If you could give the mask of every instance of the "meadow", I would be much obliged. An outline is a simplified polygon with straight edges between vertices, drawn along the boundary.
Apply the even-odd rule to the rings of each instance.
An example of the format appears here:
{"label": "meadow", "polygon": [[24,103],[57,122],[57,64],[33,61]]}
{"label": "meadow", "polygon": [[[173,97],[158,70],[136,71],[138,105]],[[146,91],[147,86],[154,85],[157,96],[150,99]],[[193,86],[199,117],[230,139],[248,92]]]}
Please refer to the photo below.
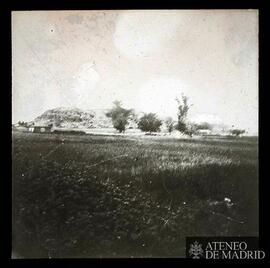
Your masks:
{"label": "meadow", "polygon": [[179,139],[152,137],[129,137],[86,135],[39,134],[14,132],[12,136],[12,219],[13,251],[14,256],[26,258],[34,258],[135,257],[185,257],[185,237],[190,236],[258,236],[258,139],[250,137],[223,139]]}

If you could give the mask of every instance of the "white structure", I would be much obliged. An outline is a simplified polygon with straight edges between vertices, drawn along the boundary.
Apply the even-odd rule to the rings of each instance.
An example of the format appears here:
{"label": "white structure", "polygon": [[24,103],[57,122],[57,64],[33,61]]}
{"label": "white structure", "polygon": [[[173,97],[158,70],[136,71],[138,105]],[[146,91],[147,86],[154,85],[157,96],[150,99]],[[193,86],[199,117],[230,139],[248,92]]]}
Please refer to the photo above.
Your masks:
{"label": "white structure", "polygon": [[208,129],[201,129],[197,131],[198,134],[203,135],[208,135],[212,134],[212,131]]}

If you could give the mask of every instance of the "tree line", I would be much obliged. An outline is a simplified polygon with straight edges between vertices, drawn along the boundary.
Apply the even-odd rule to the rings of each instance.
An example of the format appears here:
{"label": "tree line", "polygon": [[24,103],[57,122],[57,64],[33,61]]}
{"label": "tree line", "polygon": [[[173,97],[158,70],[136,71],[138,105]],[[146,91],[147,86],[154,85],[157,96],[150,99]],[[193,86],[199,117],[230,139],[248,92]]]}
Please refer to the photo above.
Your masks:
{"label": "tree line", "polygon": [[[170,133],[174,130],[177,130],[182,133],[191,137],[199,130],[212,130],[212,125],[206,122],[198,124],[193,123],[189,122],[187,118],[189,110],[191,106],[188,102],[188,98],[183,93],[180,98],[176,98],[177,110],[177,122],[172,117],[168,117],[163,121],[158,118],[157,114],[153,113],[144,113],[139,119],[133,109],[125,109],[120,101],[117,100],[113,102],[113,106],[106,114],[107,117],[111,119],[114,128],[121,133],[124,133],[128,124],[130,119],[132,119],[137,123],[137,127],[144,132],[152,133],[153,132],[159,132],[162,125],[164,123],[168,132]],[[238,136],[244,133],[246,130],[234,129],[229,132],[233,135]]]}
{"label": "tree line", "polygon": [[[188,113],[191,106],[188,101],[188,98],[183,93],[180,98],[175,99],[177,107],[177,120],[175,121],[172,117],[168,117],[163,121],[154,113],[145,113],[139,118],[133,109],[128,109],[124,108],[121,102],[117,100],[113,102],[113,106],[106,114],[107,117],[111,119],[114,128],[121,133],[124,133],[128,124],[131,119],[136,123],[138,128],[142,131],[148,133],[159,132],[162,125],[164,124],[169,134],[171,134],[173,130],[177,130],[182,133],[191,137],[200,130],[212,130],[212,125],[207,122],[205,122],[198,124],[192,123],[188,121]],[[231,135],[238,136],[246,132],[245,130],[239,129],[230,130]],[[24,127],[29,127],[29,122],[19,121],[17,125]],[[54,124],[56,127],[60,126],[60,119],[55,118]],[[79,118],[79,119],[75,121],[80,121],[83,119]]]}

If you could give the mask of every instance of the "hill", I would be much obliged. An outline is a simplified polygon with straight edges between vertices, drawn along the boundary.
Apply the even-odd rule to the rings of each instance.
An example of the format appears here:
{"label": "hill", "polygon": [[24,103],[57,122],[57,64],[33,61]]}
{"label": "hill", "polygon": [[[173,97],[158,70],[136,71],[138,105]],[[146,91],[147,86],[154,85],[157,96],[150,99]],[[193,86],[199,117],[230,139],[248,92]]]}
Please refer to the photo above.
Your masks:
{"label": "hill", "polygon": [[[42,114],[36,118],[32,121],[37,125],[45,125],[52,124],[56,127],[69,128],[109,128],[113,127],[111,121],[111,119],[106,116],[106,112],[108,112],[108,109],[102,109],[84,110],[77,108],[69,108],[62,107],[58,108],[52,109],[46,111]],[[131,119],[129,123],[128,127],[135,127],[135,122]]]}

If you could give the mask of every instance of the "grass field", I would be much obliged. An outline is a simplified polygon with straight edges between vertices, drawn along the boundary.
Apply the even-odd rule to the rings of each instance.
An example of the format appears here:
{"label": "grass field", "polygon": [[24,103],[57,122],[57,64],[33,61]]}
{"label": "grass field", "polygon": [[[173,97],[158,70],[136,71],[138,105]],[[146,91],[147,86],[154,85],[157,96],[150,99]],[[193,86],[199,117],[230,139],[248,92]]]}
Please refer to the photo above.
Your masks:
{"label": "grass field", "polygon": [[[150,138],[112,137],[88,135],[78,136],[67,136],[52,134],[34,134],[13,132],[13,246],[14,256],[54,258],[61,257],[183,257],[185,253],[185,236],[230,236],[243,235],[254,236],[258,235],[258,138],[245,138],[210,140],[189,140]],[[227,207],[223,198],[230,198],[232,205]]]}

